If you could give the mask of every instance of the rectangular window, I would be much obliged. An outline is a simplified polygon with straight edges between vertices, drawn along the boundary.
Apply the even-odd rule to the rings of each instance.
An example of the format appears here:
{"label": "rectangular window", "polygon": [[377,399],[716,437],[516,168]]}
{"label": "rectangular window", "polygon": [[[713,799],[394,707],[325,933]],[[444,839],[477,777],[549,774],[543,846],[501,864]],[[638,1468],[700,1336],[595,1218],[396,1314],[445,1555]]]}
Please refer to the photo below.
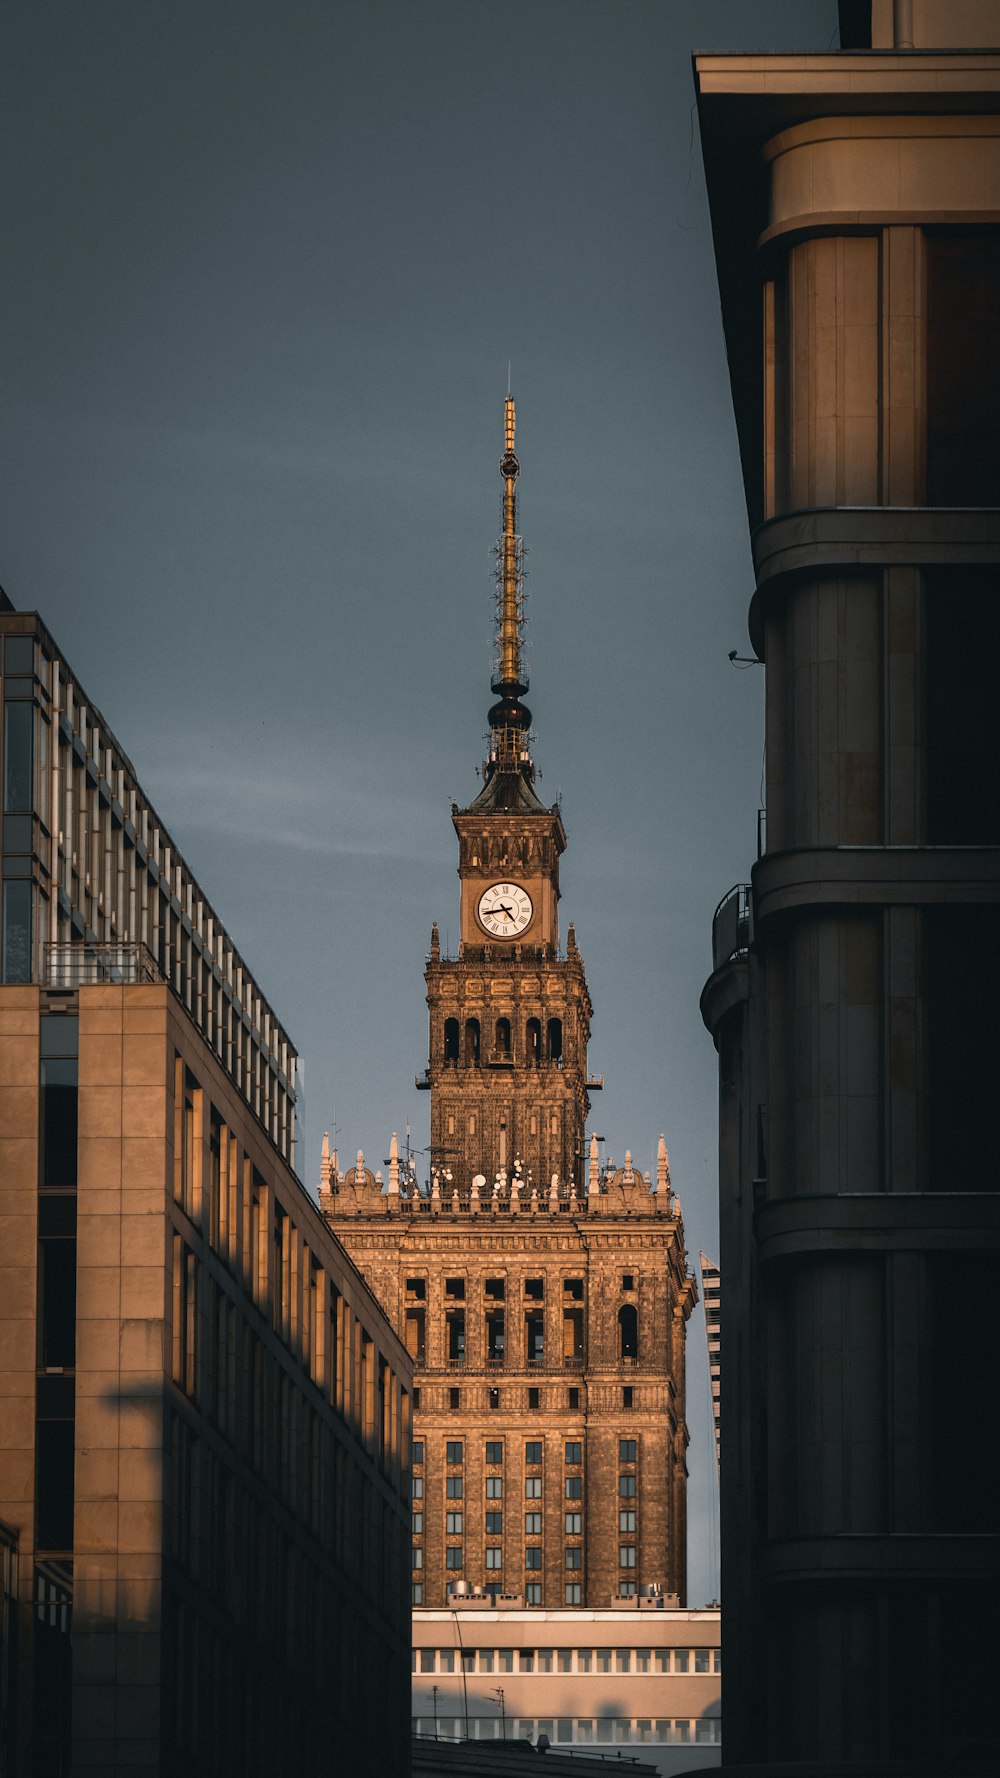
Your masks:
{"label": "rectangular window", "polygon": [[582,1442],[576,1441],[571,1441],[566,1443],[565,1448],[565,1461],[567,1465],[579,1465],[582,1461]]}
{"label": "rectangular window", "polygon": [[635,1650],[635,1670],[639,1673],[648,1673],[651,1669],[651,1650],[647,1648],[639,1648]]}
{"label": "rectangular window", "polygon": [[78,1049],[78,1020],[74,1017],[43,1016],[41,1022],[41,1046],[40,1083],[41,1095],[39,1175],[44,1187],[73,1187],[77,1183]]}
{"label": "rectangular window", "polygon": [[518,1670],[522,1673],[534,1671],[535,1663],[534,1650],[523,1649],[519,1651]]}
{"label": "rectangular window", "polygon": [[432,1649],[421,1649],[419,1655],[420,1671],[426,1673],[433,1673],[435,1670],[435,1659],[436,1651]]}
{"label": "rectangular window", "polygon": [[540,1672],[552,1673],[553,1667],[553,1650],[550,1648],[543,1648],[536,1651],[536,1670]]}
{"label": "rectangular window", "polygon": [[689,1670],[689,1651],[686,1649],[674,1649],[674,1658],[673,1669],[675,1673],[687,1673]]}
{"label": "rectangular window", "polygon": [[622,1580],[618,1586],[618,1597],[635,1597],[637,1589],[635,1580]]}
{"label": "rectangular window", "polygon": [[570,1411],[575,1411],[579,1409],[580,1401],[580,1392],[578,1387],[573,1386],[568,1389],[568,1407]]}
{"label": "rectangular window", "polygon": [[424,1553],[422,1547],[416,1546],[411,1549],[411,1568],[414,1570],[422,1570],[424,1563]]}
{"label": "rectangular window", "polygon": [[503,1441],[486,1441],[486,1464],[501,1466],[503,1462]]}
{"label": "rectangular window", "polygon": [[463,1441],[446,1441],[446,1463],[455,1465],[463,1463]]}
{"label": "rectangular window", "polygon": [[615,1671],[619,1673],[629,1673],[631,1670],[631,1650],[618,1648],[615,1652]]}
{"label": "rectangular window", "polygon": [[577,1663],[577,1671],[583,1673],[590,1673],[593,1669],[593,1651],[590,1649],[578,1649],[576,1657]]}
{"label": "rectangular window", "polygon": [[494,1671],[494,1651],[491,1649],[479,1649],[479,1662],[478,1669],[480,1673],[490,1673]]}
{"label": "rectangular window", "polygon": [[567,1534],[574,1535],[580,1535],[582,1532],[582,1513],[578,1512],[567,1512],[565,1515],[565,1530]]}
{"label": "rectangular window", "polygon": [[540,1406],[540,1390],[536,1387],[528,1387],[528,1406],[529,1410],[538,1410]]}
{"label": "rectangular window", "polygon": [[525,1447],[525,1462],[529,1465],[535,1464],[540,1465],[542,1461],[542,1443],[539,1441],[528,1441]]}
{"label": "rectangular window", "polygon": [[423,1587],[422,1582],[416,1582],[412,1584],[411,1593],[411,1600],[414,1605],[423,1605]]}
{"label": "rectangular window", "polygon": [[623,1498],[634,1498],[636,1494],[636,1478],[634,1474],[622,1474],[619,1478],[619,1495]]}
{"label": "rectangular window", "polygon": [[28,879],[4,881],[3,886],[3,913],[2,978],[6,984],[28,983],[31,979],[32,933],[31,905],[32,883]]}
{"label": "rectangular window", "polygon": [[456,1669],[455,1654],[452,1649],[443,1649],[439,1651],[439,1671],[443,1673],[454,1673]]}
{"label": "rectangular window", "polygon": [[461,1499],[463,1496],[463,1478],[460,1476],[448,1476],[446,1479],[446,1497],[449,1499]]}
{"label": "rectangular window", "polygon": [[486,1546],[486,1569],[494,1571],[501,1569],[503,1564],[503,1555],[501,1546]]}
{"label": "rectangular window", "polygon": [[694,1669],[695,1673],[706,1674],[710,1671],[710,1651],[706,1649],[696,1649],[694,1652]]}
{"label": "rectangular window", "polygon": [[446,1535],[461,1535],[463,1528],[463,1515],[461,1511],[451,1511],[446,1514]]}
{"label": "rectangular window", "polygon": [[619,1554],[620,1567],[630,1569],[636,1567],[636,1546],[632,1544],[620,1545]]}
{"label": "rectangular window", "polygon": [[412,1515],[412,1534],[418,1536],[423,1534],[423,1512],[414,1512]]}
{"label": "rectangular window", "polygon": [[419,1466],[423,1464],[424,1458],[424,1446],[422,1440],[413,1440],[412,1447],[411,1461],[414,1466]]}
{"label": "rectangular window", "polygon": [[539,1476],[528,1476],[525,1480],[525,1494],[527,1498],[535,1498],[540,1499],[542,1496],[542,1478]]}
{"label": "rectangular window", "polygon": [[636,1461],[636,1440],[632,1439],[621,1439],[619,1443],[619,1451],[620,1461],[624,1463],[632,1463]]}
{"label": "rectangular window", "polygon": [[485,1516],[486,1518],[486,1534],[492,1536],[498,1536],[502,1535],[503,1526],[502,1521],[503,1516],[501,1511],[488,1511]]}
{"label": "rectangular window", "polygon": [[525,1601],[528,1606],[542,1605],[542,1587],[541,1583],[535,1582],[530,1582],[525,1585]]}
{"label": "rectangular window", "polygon": [[577,1545],[565,1547],[565,1560],[564,1565],[567,1570],[580,1570],[582,1566],[582,1548]]}
{"label": "rectangular window", "polygon": [[619,1517],[619,1526],[620,1532],[627,1533],[634,1533],[636,1530],[636,1513],[634,1509],[628,1509],[620,1512]]}
{"label": "rectangular window", "polygon": [[532,1536],[537,1535],[541,1535],[542,1527],[542,1515],[538,1512],[530,1512],[525,1514],[525,1529],[526,1535]]}
{"label": "rectangular window", "polygon": [[488,1476],[486,1479],[486,1499],[498,1499],[502,1498],[503,1492],[503,1478],[496,1476]]}
{"label": "rectangular window", "polygon": [[411,1499],[422,1499],[424,1494],[424,1481],[423,1477],[416,1476],[411,1479]]}
{"label": "rectangular window", "polygon": [[580,1499],[582,1496],[582,1478],[579,1476],[571,1476],[566,1478],[565,1485],[565,1494],[567,1499]]}
{"label": "rectangular window", "polygon": [[540,1546],[526,1546],[525,1551],[525,1568],[529,1571],[536,1571],[542,1568],[542,1550]]}
{"label": "rectangular window", "polygon": [[561,1648],[557,1650],[557,1671],[564,1674],[572,1671],[572,1649]]}
{"label": "rectangular window", "polygon": [[463,1565],[462,1549],[461,1546],[449,1546],[446,1550],[446,1568],[450,1571],[460,1570]]}
{"label": "rectangular window", "polygon": [[604,1673],[611,1673],[612,1654],[610,1649],[601,1648],[596,1650],[596,1671]]}
{"label": "rectangular window", "polygon": [[7,701],[4,708],[4,813],[31,813],[34,805],[34,708],[32,702],[13,702]]}
{"label": "rectangular window", "polygon": [[713,1672],[719,1674],[722,1672],[722,1658],[721,1649],[714,1649]]}
{"label": "rectangular window", "polygon": [[631,1409],[634,1405],[634,1389],[632,1385],[624,1385],[622,1391],[622,1401],[623,1409]]}
{"label": "rectangular window", "polygon": [[500,1391],[498,1387],[491,1387],[488,1392],[488,1401],[490,1410],[498,1410],[501,1404]]}
{"label": "rectangular window", "polygon": [[452,1410],[458,1410],[461,1406],[461,1390],[457,1387],[451,1387],[449,1390],[449,1408]]}

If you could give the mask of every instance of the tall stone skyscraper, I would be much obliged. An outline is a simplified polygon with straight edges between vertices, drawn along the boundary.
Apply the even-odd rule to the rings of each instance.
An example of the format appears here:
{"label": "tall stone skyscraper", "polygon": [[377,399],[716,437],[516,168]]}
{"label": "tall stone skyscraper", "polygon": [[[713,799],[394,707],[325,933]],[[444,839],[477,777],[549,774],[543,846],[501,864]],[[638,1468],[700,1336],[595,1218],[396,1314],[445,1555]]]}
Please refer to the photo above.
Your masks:
{"label": "tall stone skyscraper", "polygon": [[540,1606],[604,1605],[649,1584],[684,1595],[686,1535],[685,1322],[697,1297],[661,1136],[655,1180],[632,1165],[599,1164],[597,1139],[585,1140],[589,1094],[600,1085],[586,1071],[592,1005],[572,924],[559,950],[559,861],[567,843],[560,808],[544,806],[536,793],[522,648],[522,544],[517,529],[513,402],[505,410],[501,533],[497,553],[497,651],[482,790],[466,807],[451,810],[459,846],[461,901],[459,954],[443,956],[435,926],[426,970],[430,1061],[419,1083],[431,1092],[432,1181],[422,1191],[393,1146],[385,1184],[362,1161],[343,1172],[325,1149],[320,1205],[407,1344],[415,1365],[413,1603],[434,1607],[478,1588]]}

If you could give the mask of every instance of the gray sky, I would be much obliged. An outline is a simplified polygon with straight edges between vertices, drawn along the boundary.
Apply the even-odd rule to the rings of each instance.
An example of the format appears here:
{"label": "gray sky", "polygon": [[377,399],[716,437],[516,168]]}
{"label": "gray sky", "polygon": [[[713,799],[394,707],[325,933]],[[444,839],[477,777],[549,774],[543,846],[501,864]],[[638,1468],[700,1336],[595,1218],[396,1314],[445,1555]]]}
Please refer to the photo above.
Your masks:
{"label": "gray sky", "polygon": [[[7,0],[0,17],[3,281],[0,285],[0,580],[18,608],[40,610],[304,1056],[308,1185],[315,1184],[323,1128],[380,1164],[393,1128],[426,1141],[427,1101],[412,1086],[428,1055],[422,973],[432,920],[457,937],[458,885],[449,803],[474,796],[490,689],[492,544],[498,531],[502,402],[512,360],[529,594],[528,656],[543,800],[564,799],[563,925],[574,919],[595,1006],[590,1066],[608,1082],[592,1120],[614,1154],[648,1167],[664,1130],[691,1251],[717,1252],[716,1055],[698,1014],[715,903],[752,865],[762,762],[762,672],[730,667],[728,650],[745,652],[751,566],[694,111],[692,49],[826,49],[837,42],[835,0],[281,0]],[[701,1310],[688,1328],[693,1604],[711,1593],[708,1399]]]}

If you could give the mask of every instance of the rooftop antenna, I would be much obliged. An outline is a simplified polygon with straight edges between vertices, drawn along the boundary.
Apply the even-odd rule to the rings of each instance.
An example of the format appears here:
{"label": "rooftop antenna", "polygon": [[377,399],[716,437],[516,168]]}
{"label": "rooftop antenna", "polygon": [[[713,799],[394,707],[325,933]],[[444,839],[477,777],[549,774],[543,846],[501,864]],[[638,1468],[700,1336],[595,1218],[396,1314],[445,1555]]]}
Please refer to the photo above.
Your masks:
{"label": "rooftop antenna", "polygon": [[507,396],[510,397],[511,393],[511,361],[509,358],[508,363],[508,379]]}

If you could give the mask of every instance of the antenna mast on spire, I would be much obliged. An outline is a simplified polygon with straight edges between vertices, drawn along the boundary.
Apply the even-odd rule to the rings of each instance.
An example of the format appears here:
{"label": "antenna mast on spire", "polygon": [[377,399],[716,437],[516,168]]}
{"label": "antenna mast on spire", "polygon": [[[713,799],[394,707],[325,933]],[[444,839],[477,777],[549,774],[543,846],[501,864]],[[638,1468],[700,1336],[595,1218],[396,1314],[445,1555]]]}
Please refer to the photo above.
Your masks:
{"label": "antenna mast on spire", "polygon": [[501,533],[497,546],[496,604],[497,610],[496,644],[497,654],[491,689],[500,700],[489,712],[491,735],[487,771],[523,771],[534,777],[528,742],[531,714],[519,701],[528,688],[522,655],[522,632],[524,619],[523,542],[517,530],[516,483],[520,467],[515,451],[515,403],[509,393],[505,403],[504,430],[505,451],[499,463],[504,485],[501,510]]}

